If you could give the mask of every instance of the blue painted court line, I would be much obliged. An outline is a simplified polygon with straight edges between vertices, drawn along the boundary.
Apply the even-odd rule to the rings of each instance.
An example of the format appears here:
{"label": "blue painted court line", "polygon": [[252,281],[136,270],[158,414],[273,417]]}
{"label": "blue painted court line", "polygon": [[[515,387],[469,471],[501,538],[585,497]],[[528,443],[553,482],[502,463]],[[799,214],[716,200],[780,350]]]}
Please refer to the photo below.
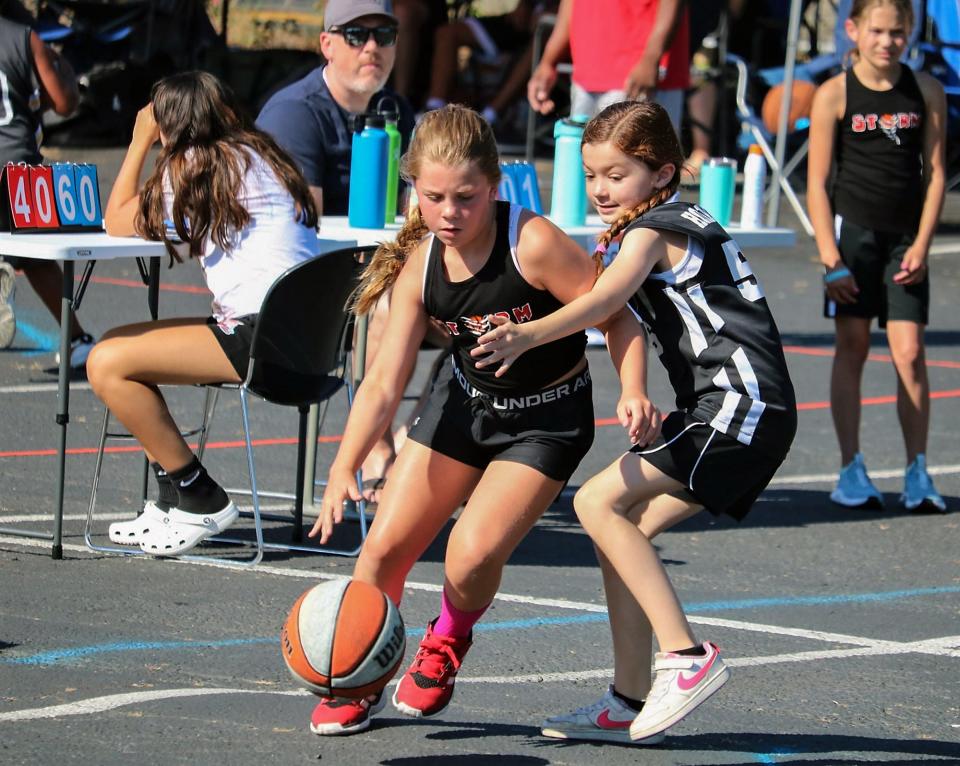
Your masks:
{"label": "blue painted court line", "polygon": [[[136,651],[219,648],[233,646],[267,644],[278,641],[277,637],[215,640],[211,641],[122,642],[53,650],[21,657],[0,657],[0,665],[50,665],[70,662],[101,654]],[[841,603],[874,603],[923,596],[960,593],[960,586],[942,586],[875,593],[748,599],[743,600],[689,603],[684,606],[690,614],[774,606],[811,606]],[[607,622],[605,611],[588,614],[533,618],[476,624],[475,632],[530,629],[547,626],[563,626]],[[419,638],[424,632],[422,628],[407,628],[407,638]]]}
{"label": "blue painted court line", "polygon": [[23,351],[22,354],[30,356],[48,353],[56,351],[59,347],[59,334],[47,332],[23,320],[22,315],[18,314],[17,319],[17,334],[27,339],[35,348]]}

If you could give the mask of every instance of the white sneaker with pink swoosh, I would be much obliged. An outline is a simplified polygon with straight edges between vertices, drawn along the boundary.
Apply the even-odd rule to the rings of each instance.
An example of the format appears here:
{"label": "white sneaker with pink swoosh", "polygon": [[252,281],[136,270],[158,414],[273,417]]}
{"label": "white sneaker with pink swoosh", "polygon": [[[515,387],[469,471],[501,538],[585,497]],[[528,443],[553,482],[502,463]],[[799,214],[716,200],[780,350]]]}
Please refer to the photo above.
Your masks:
{"label": "white sneaker with pink swoosh", "polygon": [[656,653],[654,666],[655,674],[654,682],[643,708],[633,721],[629,730],[630,737],[635,740],[645,739],[664,731],[684,718],[720,688],[729,679],[729,671],[719,656],[719,648],[706,641],[702,646],[705,652],[704,656],[692,656],[673,653]]}
{"label": "white sneaker with pink swoosh", "polygon": [[655,745],[663,741],[665,736],[660,734],[644,740],[632,741],[628,733],[631,723],[637,714],[635,710],[619,700],[614,694],[611,685],[601,699],[569,713],[548,718],[541,726],[541,734],[551,738],[602,741],[636,745]]}

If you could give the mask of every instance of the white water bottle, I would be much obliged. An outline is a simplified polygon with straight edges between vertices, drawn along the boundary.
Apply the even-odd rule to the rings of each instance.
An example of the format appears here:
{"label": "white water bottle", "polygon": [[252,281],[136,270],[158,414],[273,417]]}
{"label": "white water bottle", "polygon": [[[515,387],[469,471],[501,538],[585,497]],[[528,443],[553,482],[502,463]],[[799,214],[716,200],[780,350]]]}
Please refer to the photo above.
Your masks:
{"label": "white water bottle", "polygon": [[744,229],[757,229],[761,227],[761,222],[765,182],[766,164],[761,147],[757,144],[751,144],[744,168],[744,175],[740,227]]}

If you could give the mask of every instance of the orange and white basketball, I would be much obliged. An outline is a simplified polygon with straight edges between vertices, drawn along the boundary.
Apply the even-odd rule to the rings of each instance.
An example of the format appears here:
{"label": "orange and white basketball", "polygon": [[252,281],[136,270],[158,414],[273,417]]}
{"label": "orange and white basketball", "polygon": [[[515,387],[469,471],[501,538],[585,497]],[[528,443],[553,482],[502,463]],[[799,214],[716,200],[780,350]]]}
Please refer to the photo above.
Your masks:
{"label": "orange and white basketball", "polygon": [[341,579],[324,582],[306,591],[294,604],[281,632],[281,648],[284,660],[295,679],[312,691],[327,696],[357,699],[381,691],[399,668],[405,649],[405,628],[399,612],[391,600],[375,586],[354,580]]}

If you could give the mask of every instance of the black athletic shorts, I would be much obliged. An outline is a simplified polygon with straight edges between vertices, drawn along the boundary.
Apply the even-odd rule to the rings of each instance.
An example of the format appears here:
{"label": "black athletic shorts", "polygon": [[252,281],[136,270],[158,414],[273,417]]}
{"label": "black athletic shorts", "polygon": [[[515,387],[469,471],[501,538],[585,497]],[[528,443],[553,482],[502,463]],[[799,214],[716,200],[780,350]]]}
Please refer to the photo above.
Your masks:
{"label": "black athletic shorts", "polygon": [[673,411],[664,420],[660,435],[651,444],[633,447],[630,452],[640,456],[664,473],[682,483],[690,497],[715,515],[726,514],[740,521],[748,513],[753,504],[769,483],[784,460],[795,433],[796,419],[784,419],[784,447],[780,450],[746,445],[681,411]]}
{"label": "black athletic shorts", "polygon": [[245,380],[248,372],[250,349],[252,344],[253,334],[258,315],[253,314],[238,318],[239,323],[233,329],[232,333],[225,332],[218,324],[217,320],[212,316],[207,318],[207,323],[241,380]]}
{"label": "black athletic shorts", "polygon": [[495,460],[516,462],[532,467],[549,478],[566,482],[591,447],[594,434],[594,421],[591,377],[587,369],[549,388],[521,396],[506,396],[481,393],[470,385],[449,356],[438,375],[423,414],[415,421],[408,434],[409,438],[457,461],[482,469]]}
{"label": "black athletic shorts", "polygon": [[900,270],[900,264],[905,252],[913,242],[914,235],[905,233],[879,232],[851,222],[838,215],[835,221],[838,246],[843,261],[852,273],[859,289],[856,302],[852,304],[840,304],[825,298],[824,317],[851,316],[865,318],[878,317],[879,327],[885,327],[887,320],[911,321],[924,325],[928,324],[929,304],[929,268],[921,283],[909,285],[897,285],[892,279]]}

